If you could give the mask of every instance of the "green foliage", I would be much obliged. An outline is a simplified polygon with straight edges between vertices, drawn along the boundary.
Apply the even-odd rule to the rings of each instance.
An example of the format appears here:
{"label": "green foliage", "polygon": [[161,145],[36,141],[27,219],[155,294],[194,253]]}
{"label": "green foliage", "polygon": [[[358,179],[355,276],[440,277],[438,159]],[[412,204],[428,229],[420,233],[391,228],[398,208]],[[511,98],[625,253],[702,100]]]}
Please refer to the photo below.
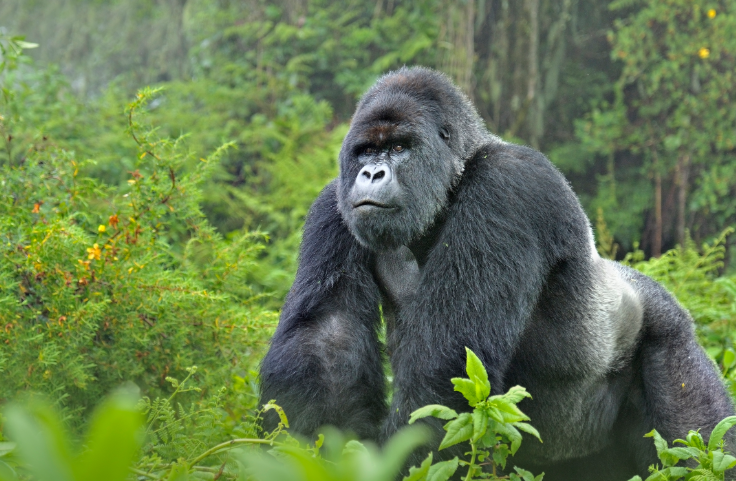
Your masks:
{"label": "green foliage", "polygon": [[[23,405],[17,404],[8,407],[5,414],[5,425],[11,437],[17,444],[17,461],[10,464],[2,460],[8,455],[0,455],[0,481],[14,481],[20,478],[19,474],[27,469],[36,481],[98,481],[102,479],[113,481],[122,481],[128,478],[130,464],[138,453],[140,437],[141,415],[135,407],[136,395],[124,388],[112,395],[99,406],[91,420],[81,450],[74,449],[57,414],[45,403],[37,399]],[[9,452],[16,451],[15,446],[11,444]]]}
{"label": "green foliage", "polygon": [[[736,458],[724,451],[723,438],[727,431],[736,424],[736,415],[723,419],[714,429],[706,445],[700,433],[696,431],[690,431],[685,440],[677,439],[673,443],[681,444],[685,447],[669,447],[667,442],[655,429],[644,436],[653,438],[658,457],[662,463],[661,469],[657,466],[650,466],[651,475],[644,481],[674,481],[680,479],[688,481],[696,481],[723,480],[725,471],[736,468]],[[684,467],[681,462],[689,460],[697,464],[695,467]],[[628,481],[642,481],[641,477],[635,476]]]}
{"label": "green foliage", "polygon": [[[500,479],[497,469],[505,469],[508,456],[516,453],[522,442],[521,431],[532,435],[541,441],[538,431],[527,423],[529,419],[516,405],[525,398],[531,397],[525,389],[519,386],[513,386],[506,394],[490,396],[491,388],[486,371],[481,361],[470,349],[466,348],[466,371],[469,378],[452,378],[455,389],[463,395],[473,409],[472,413],[457,413],[452,409],[439,405],[429,405],[412,412],[409,422],[411,425],[420,418],[433,417],[450,421],[444,425],[446,433],[439,446],[440,450],[465,442],[470,443],[469,461],[455,457],[448,461],[432,464],[432,452],[425,460],[419,468],[412,468],[410,475],[403,481],[447,481],[460,466],[467,467],[467,473],[463,480],[482,479]],[[527,471],[514,466],[515,473],[509,473],[508,478],[514,481],[541,481],[544,474],[535,477]],[[484,472],[482,466],[486,464],[491,465],[492,473]]]}
{"label": "green foliage", "polygon": [[167,391],[166,376],[183,372],[187,366],[198,364],[209,388],[231,383],[233,369],[246,369],[253,365],[276,317],[259,306],[246,280],[262,250],[261,235],[245,233],[224,240],[206,221],[198,206],[203,197],[199,186],[209,178],[227,145],[203,160],[186,150],[181,139],[159,138],[152,129],[141,125],[138,114],[156,92],[144,90],[127,110],[135,163],[124,186],[108,187],[80,173],[86,163],[71,153],[40,142],[23,161],[2,164],[3,189],[0,198],[0,370],[5,380],[0,387],[0,399],[8,399],[25,390],[47,392],[69,412],[82,411],[123,380],[133,380],[146,392],[155,394]]}
{"label": "green foliage", "polygon": [[[585,121],[578,122],[577,135],[586,149],[606,160],[606,174],[599,177],[599,189],[593,208],[602,207],[616,236],[627,243],[637,238],[626,230],[632,218],[640,218],[653,201],[663,203],[669,189],[681,191],[678,209],[685,212],[694,235],[702,239],[715,234],[736,220],[733,184],[726,181],[735,173],[733,130],[736,126],[736,111],[733,107],[734,60],[731,54],[736,47],[736,41],[731,33],[736,29],[736,13],[733,2],[676,0],[665,2],[645,0],[636,2],[622,1],[611,2],[610,9],[626,14],[614,22],[614,28],[608,35],[612,48],[611,57],[622,66],[621,76],[614,89],[614,98],[594,108]],[[660,181],[664,192],[658,193],[654,184]],[[666,224],[664,235],[672,237]]]}

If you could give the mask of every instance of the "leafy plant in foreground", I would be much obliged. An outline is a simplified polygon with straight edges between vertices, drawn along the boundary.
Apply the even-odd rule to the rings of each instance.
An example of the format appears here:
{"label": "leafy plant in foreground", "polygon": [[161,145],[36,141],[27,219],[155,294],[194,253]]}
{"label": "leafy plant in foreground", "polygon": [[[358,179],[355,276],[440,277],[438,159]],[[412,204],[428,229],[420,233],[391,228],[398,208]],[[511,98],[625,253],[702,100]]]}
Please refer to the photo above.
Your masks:
{"label": "leafy plant in foreground", "polygon": [[[653,437],[659,459],[662,463],[662,468],[650,466],[651,475],[644,481],[673,481],[681,479],[688,481],[709,481],[724,480],[724,472],[736,467],[736,458],[723,450],[724,446],[723,438],[727,431],[736,424],[736,416],[731,416],[724,419],[714,428],[706,445],[700,433],[696,431],[690,431],[685,440],[679,438],[673,442],[681,444],[685,447],[668,447],[668,442],[654,429],[644,437]],[[677,466],[679,461],[691,460],[699,463],[694,467]],[[628,481],[642,481],[642,477],[636,476]]]}
{"label": "leafy plant in foreground", "polygon": [[[425,460],[419,468],[412,468],[409,476],[403,481],[444,481],[449,479],[460,466],[467,467],[467,474],[463,480],[484,479],[499,479],[498,468],[505,469],[508,456],[516,453],[522,442],[521,431],[531,434],[541,441],[539,434],[535,428],[524,422],[530,419],[516,406],[520,401],[531,396],[523,387],[514,386],[506,394],[490,396],[491,388],[487,373],[481,361],[470,349],[466,348],[467,357],[466,370],[469,378],[452,378],[455,389],[463,395],[473,409],[472,413],[458,413],[448,407],[440,405],[428,405],[413,412],[409,421],[410,425],[419,419],[430,416],[450,421],[443,427],[447,432],[439,447],[439,451],[466,441],[470,444],[469,459],[463,460],[458,457],[432,465],[432,452]],[[507,478],[516,481],[542,481],[544,473],[535,477],[529,472],[514,466],[515,473],[510,473]],[[490,466],[493,472],[489,473],[483,471],[483,466]]]}
{"label": "leafy plant in foreground", "polygon": [[[138,452],[140,442],[139,429],[143,419],[136,407],[137,396],[129,390],[122,389],[110,396],[96,411],[85,436],[84,449],[76,453],[56,413],[43,402],[34,399],[26,405],[10,405],[5,414],[6,426],[12,437],[16,441],[19,461],[28,469],[36,481],[123,481],[130,475],[129,467]],[[18,472],[0,458],[0,481],[14,481],[19,479]],[[14,447],[8,443],[8,450]]]}

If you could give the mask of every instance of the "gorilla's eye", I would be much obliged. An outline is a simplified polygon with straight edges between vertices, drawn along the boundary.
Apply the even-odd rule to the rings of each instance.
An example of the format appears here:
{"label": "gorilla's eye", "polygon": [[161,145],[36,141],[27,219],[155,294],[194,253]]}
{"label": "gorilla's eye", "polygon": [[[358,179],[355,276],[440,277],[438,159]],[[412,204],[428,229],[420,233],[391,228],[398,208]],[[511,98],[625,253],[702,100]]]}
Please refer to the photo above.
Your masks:
{"label": "gorilla's eye", "polygon": [[365,154],[374,154],[376,152],[374,148],[369,148],[371,147],[367,148],[364,151]]}
{"label": "gorilla's eye", "polygon": [[398,144],[393,146],[393,151],[398,152],[402,152],[404,149],[405,148],[401,145]]}

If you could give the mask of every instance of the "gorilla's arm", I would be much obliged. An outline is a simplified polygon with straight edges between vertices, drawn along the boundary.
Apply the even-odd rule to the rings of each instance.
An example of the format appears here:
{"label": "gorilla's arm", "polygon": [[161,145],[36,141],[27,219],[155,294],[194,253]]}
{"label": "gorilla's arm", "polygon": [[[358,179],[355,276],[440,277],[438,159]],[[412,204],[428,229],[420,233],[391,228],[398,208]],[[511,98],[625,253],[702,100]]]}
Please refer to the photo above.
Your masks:
{"label": "gorilla's arm", "polygon": [[[381,422],[386,413],[384,372],[377,330],[380,324],[378,288],[370,271],[371,254],[357,243],[345,226],[337,209],[334,183],[327,186],[313,205],[307,218],[300,253],[300,262],[295,281],[288,295],[269,351],[261,364],[261,402],[275,400],[285,411],[295,432],[310,434],[323,425],[329,424],[354,432],[362,438],[377,438]],[[267,412],[263,427],[268,431],[276,425],[277,417]]]}
{"label": "gorilla's arm", "polygon": [[551,270],[557,263],[580,256],[590,256],[590,234],[586,218],[565,181],[540,153],[526,148],[501,144],[484,149],[469,162],[447,210],[439,237],[427,254],[418,289],[420,302],[410,304],[400,312],[400,321],[388,340],[394,376],[394,395],[384,435],[389,435],[406,423],[412,410],[427,404],[439,403],[467,411],[467,402],[454,390],[449,378],[465,376],[464,346],[469,347],[481,358],[487,368],[494,395],[505,390],[505,375],[520,339],[532,316],[541,291]]}

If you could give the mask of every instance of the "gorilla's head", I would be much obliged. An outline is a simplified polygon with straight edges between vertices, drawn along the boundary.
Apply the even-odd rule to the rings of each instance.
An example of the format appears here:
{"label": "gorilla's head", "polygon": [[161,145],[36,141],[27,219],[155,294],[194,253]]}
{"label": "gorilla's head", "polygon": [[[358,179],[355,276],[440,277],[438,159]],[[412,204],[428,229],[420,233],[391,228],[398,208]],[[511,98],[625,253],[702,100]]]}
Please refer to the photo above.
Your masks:
{"label": "gorilla's head", "polygon": [[466,161],[483,145],[494,137],[486,130],[481,119],[468,99],[444,74],[424,68],[402,68],[379,79],[360,101],[340,153],[340,174],[338,184],[338,207],[352,233],[362,244],[375,251],[391,249],[410,244],[424,234],[447,204],[449,192],[460,180]]}

